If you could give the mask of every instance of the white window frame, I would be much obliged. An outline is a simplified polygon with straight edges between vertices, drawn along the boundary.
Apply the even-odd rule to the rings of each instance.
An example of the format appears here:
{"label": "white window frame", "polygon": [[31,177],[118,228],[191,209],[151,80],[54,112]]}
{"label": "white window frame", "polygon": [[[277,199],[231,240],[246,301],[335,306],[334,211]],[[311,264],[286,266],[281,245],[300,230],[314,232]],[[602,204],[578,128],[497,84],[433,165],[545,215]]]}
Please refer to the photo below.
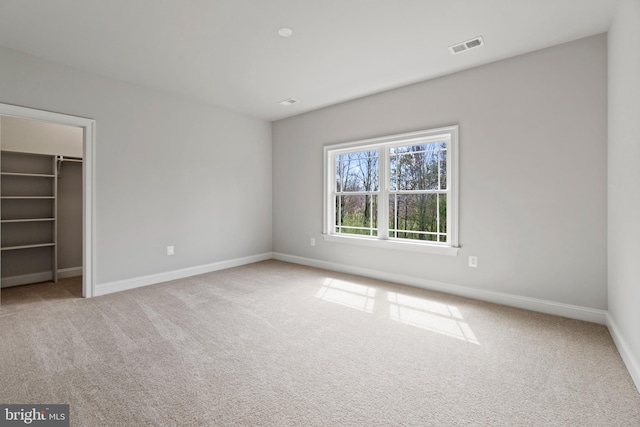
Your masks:
{"label": "white window frame", "polygon": [[[323,237],[325,241],[391,249],[455,256],[459,253],[458,238],[459,199],[458,192],[458,138],[459,131],[457,125],[363,140],[323,146],[324,175],[323,180]],[[407,239],[390,239],[388,227],[389,208],[388,204],[390,163],[389,147],[441,141],[444,137],[447,141],[447,235],[447,242],[438,242]],[[335,232],[335,198],[337,194],[335,180],[335,156],[356,150],[379,150],[378,226],[378,236],[350,235]]]}

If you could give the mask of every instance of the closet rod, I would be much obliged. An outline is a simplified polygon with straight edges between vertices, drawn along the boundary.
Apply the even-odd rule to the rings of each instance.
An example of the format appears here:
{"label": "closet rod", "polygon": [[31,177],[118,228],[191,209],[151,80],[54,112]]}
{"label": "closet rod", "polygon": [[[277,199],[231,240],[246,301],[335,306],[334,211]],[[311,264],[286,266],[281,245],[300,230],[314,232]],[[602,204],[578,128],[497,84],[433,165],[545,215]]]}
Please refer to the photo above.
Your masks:
{"label": "closet rod", "polygon": [[61,173],[61,166],[63,162],[68,162],[83,163],[83,159],[82,158],[72,157],[56,156],[57,164],[57,173],[59,177]]}
{"label": "closet rod", "polygon": [[82,163],[83,161],[83,159],[82,158],[70,157],[58,156],[57,159],[59,162],[63,162],[67,161],[68,162],[77,162]]}

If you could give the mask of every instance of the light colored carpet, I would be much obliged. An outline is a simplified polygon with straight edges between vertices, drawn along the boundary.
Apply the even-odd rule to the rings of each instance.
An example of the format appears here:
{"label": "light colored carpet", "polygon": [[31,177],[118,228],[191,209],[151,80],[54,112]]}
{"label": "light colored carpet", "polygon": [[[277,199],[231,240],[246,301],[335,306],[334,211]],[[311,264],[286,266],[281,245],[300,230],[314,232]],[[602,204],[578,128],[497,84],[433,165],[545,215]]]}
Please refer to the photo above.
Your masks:
{"label": "light colored carpet", "polygon": [[269,261],[91,299],[74,299],[0,316],[1,367],[0,403],[70,403],[73,426],[350,426],[565,425],[640,426],[640,398],[604,326],[525,311],[358,277],[273,261]]}
{"label": "light colored carpet", "polygon": [[20,311],[34,309],[40,309],[45,306],[62,302],[68,301],[69,299],[82,298],[82,276],[60,279],[57,283],[51,282],[45,282],[34,284],[4,288],[0,289],[0,316],[11,314]]}

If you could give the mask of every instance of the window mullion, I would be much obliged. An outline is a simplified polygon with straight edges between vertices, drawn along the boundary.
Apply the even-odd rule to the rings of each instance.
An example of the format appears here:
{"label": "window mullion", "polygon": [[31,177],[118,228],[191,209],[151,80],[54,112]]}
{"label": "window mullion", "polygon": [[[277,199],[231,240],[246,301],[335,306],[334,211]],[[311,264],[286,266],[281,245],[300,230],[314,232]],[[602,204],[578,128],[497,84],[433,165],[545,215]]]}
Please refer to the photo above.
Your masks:
{"label": "window mullion", "polygon": [[385,240],[389,239],[389,200],[390,178],[390,170],[389,147],[381,147],[379,151],[379,185],[380,187],[378,203],[378,220],[379,238]]}

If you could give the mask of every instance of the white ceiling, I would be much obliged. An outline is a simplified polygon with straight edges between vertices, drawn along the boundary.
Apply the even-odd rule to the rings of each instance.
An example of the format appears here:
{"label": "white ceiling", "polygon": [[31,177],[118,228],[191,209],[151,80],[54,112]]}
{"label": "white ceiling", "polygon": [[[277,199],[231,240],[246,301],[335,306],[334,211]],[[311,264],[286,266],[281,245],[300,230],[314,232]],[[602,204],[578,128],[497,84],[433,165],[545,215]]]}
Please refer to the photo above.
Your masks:
{"label": "white ceiling", "polygon": [[[0,45],[105,76],[178,94],[268,120],[278,119],[557,44],[608,31],[616,0],[0,0]],[[454,56],[449,53],[447,46],[483,35],[485,46]],[[281,27],[289,27],[295,32],[291,38],[281,38],[276,31]],[[276,103],[291,97],[301,100],[297,105],[281,106]]]}

